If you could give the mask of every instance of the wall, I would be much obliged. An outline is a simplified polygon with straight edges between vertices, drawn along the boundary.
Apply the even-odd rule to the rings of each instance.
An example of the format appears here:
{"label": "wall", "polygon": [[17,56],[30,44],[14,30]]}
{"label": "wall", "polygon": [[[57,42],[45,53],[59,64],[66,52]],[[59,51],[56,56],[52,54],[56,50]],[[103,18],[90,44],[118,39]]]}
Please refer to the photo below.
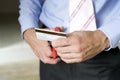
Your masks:
{"label": "wall", "polygon": [[[3,64],[13,62],[24,61],[36,59],[36,57],[33,53],[29,46],[21,39],[20,30],[20,26],[18,22],[18,12],[19,0],[0,0],[0,65]],[[0,80],[4,80],[2,79],[0,79]]]}
{"label": "wall", "polygon": [[10,14],[14,13],[18,13],[18,10],[19,0],[0,0],[0,14],[4,14],[9,13]]}

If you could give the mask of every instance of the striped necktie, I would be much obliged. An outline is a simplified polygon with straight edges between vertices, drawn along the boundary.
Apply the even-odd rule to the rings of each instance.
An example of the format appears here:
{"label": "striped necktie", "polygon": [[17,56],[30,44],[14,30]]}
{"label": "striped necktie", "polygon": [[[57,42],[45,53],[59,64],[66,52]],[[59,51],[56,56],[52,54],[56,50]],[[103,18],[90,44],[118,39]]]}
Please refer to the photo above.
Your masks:
{"label": "striped necktie", "polygon": [[82,31],[86,30],[90,30],[91,31],[96,30],[95,13],[94,15],[94,13],[92,0],[70,0],[69,4],[69,8],[70,14],[69,12],[70,20],[69,18],[70,28],[70,32],[72,32],[78,30],[82,30]]}

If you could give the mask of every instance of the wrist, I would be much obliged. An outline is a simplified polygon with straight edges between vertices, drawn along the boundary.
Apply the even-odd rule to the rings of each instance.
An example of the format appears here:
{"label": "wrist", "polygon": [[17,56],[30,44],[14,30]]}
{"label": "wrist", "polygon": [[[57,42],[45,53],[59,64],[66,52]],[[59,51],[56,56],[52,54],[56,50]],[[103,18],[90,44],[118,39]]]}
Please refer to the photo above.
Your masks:
{"label": "wrist", "polygon": [[23,34],[23,36],[26,42],[27,41],[29,43],[30,43],[37,40],[36,34],[34,28],[29,28],[31,29],[27,29]]}
{"label": "wrist", "polygon": [[110,43],[108,37],[100,30],[96,30],[95,33],[96,38],[98,38],[101,45],[101,47],[102,45],[104,49],[106,49],[110,47]]}

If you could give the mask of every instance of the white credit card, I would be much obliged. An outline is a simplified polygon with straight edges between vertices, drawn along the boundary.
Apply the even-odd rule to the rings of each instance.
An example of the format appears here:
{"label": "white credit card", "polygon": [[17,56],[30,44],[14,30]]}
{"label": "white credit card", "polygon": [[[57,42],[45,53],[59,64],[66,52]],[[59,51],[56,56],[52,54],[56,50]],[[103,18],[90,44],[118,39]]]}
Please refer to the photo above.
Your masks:
{"label": "white credit card", "polygon": [[52,41],[59,38],[66,38],[66,33],[62,32],[57,32],[52,30],[44,29],[39,29],[37,28],[35,29],[37,38],[39,39]]}

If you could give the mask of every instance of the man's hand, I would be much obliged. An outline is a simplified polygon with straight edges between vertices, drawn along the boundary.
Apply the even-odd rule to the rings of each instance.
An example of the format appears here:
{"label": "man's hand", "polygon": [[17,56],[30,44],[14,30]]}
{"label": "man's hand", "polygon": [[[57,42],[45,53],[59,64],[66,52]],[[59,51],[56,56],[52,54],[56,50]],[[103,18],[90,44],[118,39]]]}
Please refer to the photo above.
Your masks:
{"label": "man's hand", "polygon": [[97,31],[77,31],[70,34],[69,33],[67,38],[60,38],[52,42],[52,46],[56,48],[58,54],[63,61],[67,63],[75,63],[84,61],[89,59],[97,55],[98,54],[106,48],[110,47],[109,46],[109,43],[108,39],[104,34],[104,33],[99,30],[95,30]]}
{"label": "man's hand", "polygon": [[58,58],[54,59],[52,58],[52,54],[51,49],[47,41],[43,40],[38,40],[36,36],[35,30],[33,29],[29,29],[25,31],[24,34],[24,38],[26,41],[31,47],[38,58],[44,63],[52,64],[56,64],[60,59]]}

